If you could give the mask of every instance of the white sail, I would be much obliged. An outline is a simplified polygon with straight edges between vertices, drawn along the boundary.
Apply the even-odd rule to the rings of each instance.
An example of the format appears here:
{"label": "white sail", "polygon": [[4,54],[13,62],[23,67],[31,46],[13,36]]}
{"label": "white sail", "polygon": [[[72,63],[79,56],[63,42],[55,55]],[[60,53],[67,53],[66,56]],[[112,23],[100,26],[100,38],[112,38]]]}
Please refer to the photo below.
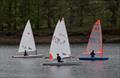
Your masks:
{"label": "white sail", "polygon": [[50,60],[55,59],[56,59],[56,54],[59,53],[59,55],[63,58],[72,56],[71,55],[71,54],[69,42],[67,33],[64,20],[63,18],[60,23],[60,19],[58,22],[55,29],[52,39],[50,50]]}
{"label": "white sail", "polygon": [[35,43],[32,31],[29,19],[26,25],[23,33],[22,36],[19,48],[18,52],[25,52],[25,50],[28,52],[32,52],[36,51]]}

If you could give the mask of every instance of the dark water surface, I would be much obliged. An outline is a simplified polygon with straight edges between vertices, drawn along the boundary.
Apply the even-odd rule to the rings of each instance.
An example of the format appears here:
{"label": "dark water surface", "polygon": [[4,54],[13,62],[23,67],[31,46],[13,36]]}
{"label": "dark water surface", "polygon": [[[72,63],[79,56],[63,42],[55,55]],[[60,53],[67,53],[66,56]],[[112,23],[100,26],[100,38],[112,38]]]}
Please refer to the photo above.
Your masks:
{"label": "dark water surface", "polygon": [[[43,63],[47,60],[43,58],[25,59],[21,59],[11,58],[11,56],[16,55],[17,55],[17,52],[18,46],[2,45],[0,45],[0,78],[120,78],[120,44],[104,44],[104,56],[111,58],[107,61],[80,61],[80,65],[78,66],[58,66],[60,67],[54,66],[43,66],[42,63]],[[73,44],[75,45],[71,45],[72,54],[79,57],[82,53],[86,46],[86,44],[82,44],[78,45],[79,44]],[[38,53],[46,54],[47,56],[49,49],[49,45],[38,45],[37,47]]]}

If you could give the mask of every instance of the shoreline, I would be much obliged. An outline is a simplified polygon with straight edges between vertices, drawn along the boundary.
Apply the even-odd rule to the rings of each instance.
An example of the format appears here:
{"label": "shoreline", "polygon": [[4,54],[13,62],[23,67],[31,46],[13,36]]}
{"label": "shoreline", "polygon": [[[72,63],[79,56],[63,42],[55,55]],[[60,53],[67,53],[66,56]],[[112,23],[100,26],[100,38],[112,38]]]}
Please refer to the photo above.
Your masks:
{"label": "shoreline", "polygon": [[[18,45],[20,42],[21,36],[1,36],[0,39],[0,45]],[[71,35],[70,34],[69,39],[70,44],[76,44],[87,43],[89,38],[88,36],[81,36],[75,35]],[[51,42],[52,36],[50,35],[44,35],[40,36],[35,36],[35,43],[38,44],[50,44]],[[120,37],[115,35],[111,35],[113,36],[107,36],[103,38],[103,43],[120,43]],[[108,39],[105,39],[106,38]]]}

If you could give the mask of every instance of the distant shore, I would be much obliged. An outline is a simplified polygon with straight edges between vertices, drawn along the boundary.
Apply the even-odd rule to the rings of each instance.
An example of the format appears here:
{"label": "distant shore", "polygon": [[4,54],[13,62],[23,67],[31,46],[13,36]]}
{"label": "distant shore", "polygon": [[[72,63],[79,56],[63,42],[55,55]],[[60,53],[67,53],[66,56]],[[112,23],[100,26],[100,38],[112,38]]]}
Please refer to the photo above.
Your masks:
{"label": "distant shore", "polygon": [[[10,45],[19,44],[20,43],[21,35],[1,35],[0,38],[0,45],[3,44]],[[89,36],[85,36],[75,35],[69,35],[69,40],[71,44],[75,44],[86,43],[88,42]],[[51,43],[52,35],[35,35],[35,43],[38,44],[50,44]],[[103,38],[103,42],[106,43],[120,43],[120,36],[118,35],[109,35],[111,36],[106,36]]]}

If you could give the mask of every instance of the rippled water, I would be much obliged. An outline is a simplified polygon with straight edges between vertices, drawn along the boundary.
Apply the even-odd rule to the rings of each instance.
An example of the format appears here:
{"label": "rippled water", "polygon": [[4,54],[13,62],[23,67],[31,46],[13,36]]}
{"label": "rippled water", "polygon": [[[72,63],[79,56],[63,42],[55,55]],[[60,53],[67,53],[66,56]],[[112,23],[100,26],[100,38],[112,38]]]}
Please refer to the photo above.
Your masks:
{"label": "rippled water", "polygon": [[[17,54],[17,50],[18,46],[2,45],[0,45],[0,78],[120,78],[120,44],[104,44],[104,52],[105,50],[104,56],[111,58],[107,61],[80,61],[80,65],[78,66],[58,66],[60,67],[54,66],[43,66],[42,63],[44,63],[46,60],[42,58],[24,59],[18,59],[12,58],[10,57]],[[75,45],[71,45],[72,54],[79,57],[82,53],[82,52],[85,48],[86,44],[82,44],[78,45],[79,44],[73,44]],[[49,49],[49,45],[37,45],[38,53],[46,54],[47,56]]]}

